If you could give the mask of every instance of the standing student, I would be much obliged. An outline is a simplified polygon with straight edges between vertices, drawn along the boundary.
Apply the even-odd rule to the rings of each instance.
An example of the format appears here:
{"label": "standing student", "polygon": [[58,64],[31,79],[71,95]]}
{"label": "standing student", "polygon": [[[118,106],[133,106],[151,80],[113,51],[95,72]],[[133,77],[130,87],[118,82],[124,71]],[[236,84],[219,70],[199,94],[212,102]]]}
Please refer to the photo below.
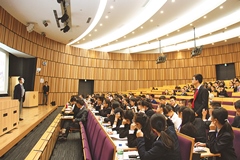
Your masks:
{"label": "standing student", "polygon": [[18,99],[19,101],[19,120],[22,121],[23,119],[22,117],[21,119],[21,115],[23,104],[23,103],[25,100],[25,91],[23,83],[24,85],[24,78],[20,77],[18,78],[19,84],[17,84],[14,88],[14,99]]}
{"label": "standing student", "polygon": [[48,101],[49,89],[48,81],[45,81],[43,88],[43,105],[47,105]]}
{"label": "standing student", "polygon": [[235,151],[233,147],[234,134],[231,126],[228,121],[228,113],[226,109],[222,108],[217,108],[213,110],[212,115],[212,121],[209,127],[210,129],[208,135],[209,138],[208,139],[206,143],[202,143],[198,142],[194,145],[198,146],[205,147],[207,146],[210,150],[211,153],[220,153],[221,155],[221,157],[216,157],[216,160],[237,160],[237,157]]}
{"label": "standing student", "polygon": [[203,109],[208,110],[208,106],[209,94],[208,90],[202,85],[201,85],[203,78],[204,77],[200,74],[195,74],[197,75],[194,75],[192,79],[192,83],[195,87],[196,89],[194,94],[194,98],[192,103],[192,107],[195,113],[195,116],[201,118],[202,118],[202,111]]}
{"label": "standing student", "polygon": [[[154,142],[151,148],[147,151],[146,151],[145,147],[146,143],[145,145],[144,133],[140,130],[137,131],[137,147],[139,155],[141,160],[161,159],[166,160],[181,160],[179,144],[177,135],[172,122],[168,119],[166,122],[164,115],[155,113],[152,117],[151,116],[150,122],[152,130],[156,133],[157,137]],[[168,121],[169,126],[167,126],[167,121]]]}

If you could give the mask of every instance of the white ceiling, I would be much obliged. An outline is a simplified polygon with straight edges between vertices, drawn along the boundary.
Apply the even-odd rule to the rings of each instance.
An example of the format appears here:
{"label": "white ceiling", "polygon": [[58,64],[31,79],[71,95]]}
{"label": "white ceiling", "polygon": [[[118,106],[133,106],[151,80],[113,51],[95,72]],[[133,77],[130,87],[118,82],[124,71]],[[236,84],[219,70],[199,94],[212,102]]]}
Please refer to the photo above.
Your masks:
{"label": "white ceiling", "polygon": [[[63,15],[61,5],[55,0],[1,0],[1,6],[8,12],[25,25],[29,23],[34,23],[34,31],[39,33],[44,32],[48,38],[52,39],[59,42],[81,48],[107,52],[132,53],[159,53],[159,40],[161,40],[162,52],[168,52],[188,49],[194,47],[194,36],[193,27],[196,27],[196,42],[197,46],[204,45],[204,48],[214,45],[221,45],[231,43],[235,43],[240,41],[240,0],[148,0],[64,0],[70,4],[68,8],[70,18],[69,23],[71,28],[69,32],[64,33],[59,30],[65,26],[60,22],[61,27],[58,29],[53,11],[56,10],[59,18]],[[46,27],[42,24],[45,19],[50,24]],[[86,23],[89,16],[91,19],[90,23]]]}

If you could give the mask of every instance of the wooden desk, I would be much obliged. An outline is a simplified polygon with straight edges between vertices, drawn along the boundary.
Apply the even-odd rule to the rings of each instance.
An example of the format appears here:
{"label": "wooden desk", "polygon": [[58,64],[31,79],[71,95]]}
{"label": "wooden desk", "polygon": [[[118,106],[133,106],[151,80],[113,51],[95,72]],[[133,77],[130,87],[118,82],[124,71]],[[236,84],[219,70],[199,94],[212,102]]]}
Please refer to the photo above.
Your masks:
{"label": "wooden desk", "polygon": [[221,154],[220,153],[216,153],[216,154],[210,152],[209,148],[205,147],[204,150],[207,152],[193,152],[193,160],[196,160],[200,158],[211,157],[221,157]]}

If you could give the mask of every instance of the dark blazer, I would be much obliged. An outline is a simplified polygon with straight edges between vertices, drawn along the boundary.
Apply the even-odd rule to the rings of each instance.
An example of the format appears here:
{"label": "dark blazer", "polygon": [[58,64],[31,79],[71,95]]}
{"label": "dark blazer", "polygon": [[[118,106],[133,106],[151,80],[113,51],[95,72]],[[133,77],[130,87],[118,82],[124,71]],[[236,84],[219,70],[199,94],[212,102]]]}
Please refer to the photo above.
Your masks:
{"label": "dark blazer", "polygon": [[103,109],[99,111],[99,115],[103,117],[107,117],[107,115],[111,113],[111,107],[106,107],[108,108],[103,108]]}
{"label": "dark blazer", "polygon": [[86,107],[81,108],[83,109],[79,109],[79,111],[76,116],[75,118],[75,122],[79,123],[80,121],[84,124],[86,124],[88,113],[88,109],[87,111]]}
{"label": "dark blazer", "polygon": [[235,127],[240,128],[240,116],[236,116],[235,115],[234,120],[232,124],[232,127]]}
{"label": "dark blazer", "polygon": [[43,87],[43,92],[45,95],[48,91],[49,93],[49,85],[46,86],[45,84]]}
{"label": "dark blazer", "polygon": [[216,160],[237,160],[237,157],[233,147],[233,138],[230,133],[223,130],[220,130],[216,138],[216,132],[209,132],[208,134],[209,138],[206,144],[207,144],[207,146],[213,154],[214,153],[220,153],[221,155],[221,157],[216,157]]}
{"label": "dark blazer", "polygon": [[[17,100],[21,101],[22,94],[22,90],[20,84],[17,84],[14,88],[14,99],[19,99]],[[25,100],[25,91],[23,97],[23,103]]]}
{"label": "dark blazer", "polygon": [[78,108],[76,104],[74,104],[74,110],[73,108],[74,117],[76,117],[80,109]]}
{"label": "dark blazer", "polygon": [[122,127],[120,126],[118,133],[119,131],[119,138],[124,138],[128,136],[130,128],[130,124],[125,124],[124,127]]}
{"label": "dark blazer", "polygon": [[193,109],[195,113],[199,114],[198,115],[197,117],[202,118],[202,109],[204,109],[208,110],[208,106],[209,94],[208,90],[206,88],[205,89],[203,85],[201,85],[198,91],[197,97],[196,98],[194,102],[194,109]]}
{"label": "dark blazer", "polygon": [[156,104],[158,104],[154,98],[152,101],[151,99],[151,103]]}
{"label": "dark blazer", "polygon": [[141,160],[161,160],[159,159],[168,160],[181,160],[179,143],[178,140],[174,126],[169,126],[166,132],[174,141],[174,148],[172,149],[167,148],[163,143],[161,139],[161,137],[153,143],[153,145],[150,150],[146,151],[145,146],[145,141],[143,137],[141,137],[137,138],[137,147],[139,155]]}
{"label": "dark blazer", "polygon": [[150,119],[152,115],[156,113],[150,108],[148,108],[145,112],[146,116],[147,115]]}
{"label": "dark blazer", "polygon": [[196,137],[194,137],[196,142],[200,142],[205,143],[206,141],[206,128],[205,124],[201,118],[195,118],[194,122],[193,120],[193,125],[194,125],[197,131],[197,133]]}
{"label": "dark blazer", "polygon": [[178,104],[174,107],[173,105],[172,107],[174,112],[178,114],[179,108],[180,110],[180,106]]}

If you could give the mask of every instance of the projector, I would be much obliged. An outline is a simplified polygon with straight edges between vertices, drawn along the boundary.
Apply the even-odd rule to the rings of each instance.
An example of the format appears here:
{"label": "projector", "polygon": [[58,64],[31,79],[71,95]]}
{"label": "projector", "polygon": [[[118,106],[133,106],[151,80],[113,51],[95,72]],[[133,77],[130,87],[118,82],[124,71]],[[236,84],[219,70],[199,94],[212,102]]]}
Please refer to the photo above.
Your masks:
{"label": "projector", "polygon": [[156,64],[163,63],[166,61],[166,55],[162,55],[160,56],[159,56],[156,62]]}
{"label": "projector", "polygon": [[199,46],[201,47],[196,47],[192,50],[191,55],[191,57],[197,56],[201,54],[203,46]]}

